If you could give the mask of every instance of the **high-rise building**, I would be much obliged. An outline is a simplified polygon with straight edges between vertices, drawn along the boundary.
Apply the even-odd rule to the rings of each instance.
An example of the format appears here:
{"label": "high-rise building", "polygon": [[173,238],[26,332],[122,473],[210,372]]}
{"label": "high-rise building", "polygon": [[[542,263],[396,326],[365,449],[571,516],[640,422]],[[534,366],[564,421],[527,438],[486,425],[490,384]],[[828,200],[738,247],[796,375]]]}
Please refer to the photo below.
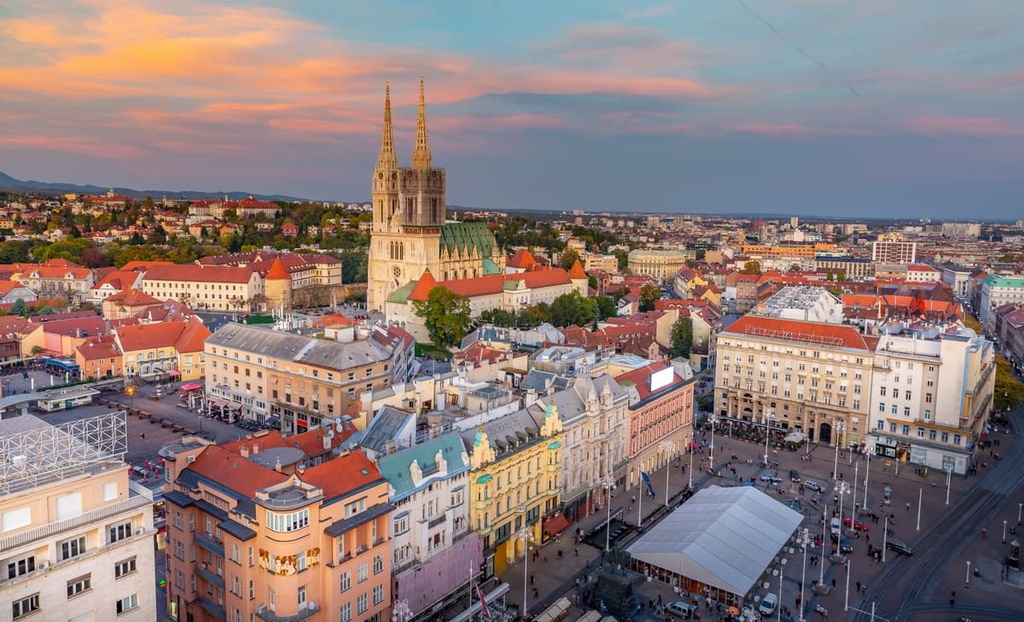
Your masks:
{"label": "high-rise building", "polygon": [[372,182],[372,202],[373,216],[369,254],[367,303],[369,308],[382,311],[389,295],[410,281],[419,279],[428,269],[439,282],[502,273],[504,258],[485,222],[463,223],[446,221],[446,174],[444,169],[433,166],[427,132],[423,78],[420,82],[416,137],[411,167],[399,167],[395,152],[389,86],[385,90],[384,117],[381,147]]}
{"label": "high-rise building", "polygon": [[153,581],[154,554],[153,493],[132,481],[123,458],[127,450],[126,415],[121,411],[53,426],[31,415],[0,420],[0,573],[0,599],[6,620],[44,620],[84,622],[108,620],[148,622],[156,619],[156,594]]}
{"label": "high-rise building", "polygon": [[916,262],[916,242],[901,240],[880,240],[872,243],[872,261],[883,264],[910,264]]}

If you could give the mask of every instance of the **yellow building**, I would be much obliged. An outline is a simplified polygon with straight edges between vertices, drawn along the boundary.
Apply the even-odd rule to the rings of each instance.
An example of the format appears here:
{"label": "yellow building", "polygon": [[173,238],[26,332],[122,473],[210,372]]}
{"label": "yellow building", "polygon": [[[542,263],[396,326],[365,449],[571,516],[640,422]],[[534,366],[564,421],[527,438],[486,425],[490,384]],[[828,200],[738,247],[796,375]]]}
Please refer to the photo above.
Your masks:
{"label": "yellow building", "polygon": [[211,334],[198,317],[192,317],[188,320],[119,327],[114,333],[117,346],[123,354],[123,375],[127,378],[138,376],[148,379],[161,380],[173,379],[180,380],[196,380],[204,375],[204,342]]}
{"label": "yellow building", "polygon": [[482,424],[477,431],[470,431],[463,434],[470,462],[470,525],[482,536],[484,551],[485,575],[504,573],[514,561],[524,554],[523,534],[533,546],[542,541],[544,519],[557,513],[560,505],[561,451],[562,423],[555,408],[550,407],[540,415],[524,410]]}

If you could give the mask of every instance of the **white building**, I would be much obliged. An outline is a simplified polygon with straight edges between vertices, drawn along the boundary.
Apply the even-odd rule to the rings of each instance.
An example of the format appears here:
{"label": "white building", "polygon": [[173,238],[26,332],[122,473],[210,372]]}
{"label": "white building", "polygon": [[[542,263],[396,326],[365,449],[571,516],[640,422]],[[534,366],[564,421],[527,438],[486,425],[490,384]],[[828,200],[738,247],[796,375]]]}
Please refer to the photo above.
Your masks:
{"label": "white building", "polygon": [[758,304],[752,312],[764,316],[775,318],[841,324],[844,318],[842,301],[823,287],[809,286],[787,286],[768,299]]}
{"label": "white building", "polygon": [[902,326],[884,326],[875,351],[871,388],[870,423],[874,454],[961,474],[966,473],[986,419],[992,411],[995,377],[994,348],[992,343],[965,327],[953,325],[947,327],[924,327],[904,330]]}
{"label": "white building", "polygon": [[127,441],[124,411],[52,426],[29,414],[0,421],[0,562],[6,570],[0,577],[0,596],[6,620],[101,622],[109,620],[148,622],[155,620],[153,497],[149,490],[131,481],[123,459]]}
{"label": "white building", "polygon": [[1006,304],[1024,304],[1024,277],[1018,276],[1010,276],[990,275],[982,281],[978,313],[978,317],[983,327],[988,331],[993,330],[995,318],[994,310]]}

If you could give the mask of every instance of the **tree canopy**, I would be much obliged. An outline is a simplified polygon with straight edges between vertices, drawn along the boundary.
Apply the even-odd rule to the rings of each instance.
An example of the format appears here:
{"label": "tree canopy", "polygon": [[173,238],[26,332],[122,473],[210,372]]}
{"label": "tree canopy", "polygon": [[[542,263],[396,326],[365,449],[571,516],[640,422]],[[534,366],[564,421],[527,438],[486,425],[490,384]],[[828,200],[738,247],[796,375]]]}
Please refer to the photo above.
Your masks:
{"label": "tree canopy", "polygon": [[691,353],[693,336],[692,321],[691,317],[681,317],[672,325],[671,336],[671,358],[689,358]]}
{"label": "tree canopy", "polygon": [[430,292],[426,301],[413,301],[415,313],[423,319],[429,335],[434,345],[441,347],[450,347],[461,341],[469,329],[471,321],[469,300],[466,296],[461,296],[443,287],[434,287]]}
{"label": "tree canopy", "polygon": [[647,284],[642,287],[639,294],[640,311],[649,311],[654,310],[656,302],[661,298],[662,292],[660,288],[651,284]]}

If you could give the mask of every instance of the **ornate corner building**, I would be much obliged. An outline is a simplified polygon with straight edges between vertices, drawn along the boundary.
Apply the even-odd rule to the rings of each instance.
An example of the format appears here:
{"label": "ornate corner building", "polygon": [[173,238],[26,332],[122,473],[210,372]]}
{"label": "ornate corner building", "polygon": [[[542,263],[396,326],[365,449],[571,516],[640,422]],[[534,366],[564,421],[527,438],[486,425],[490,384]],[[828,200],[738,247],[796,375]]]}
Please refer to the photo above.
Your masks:
{"label": "ornate corner building", "polygon": [[389,85],[385,89],[384,118],[381,148],[372,179],[372,198],[373,214],[368,269],[368,308],[383,311],[388,296],[411,280],[417,280],[427,269],[441,281],[479,277],[488,274],[500,274],[504,268],[504,259],[486,223],[470,223],[446,222],[446,174],[444,169],[433,166],[426,125],[424,85],[420,79],[416,137],[411,167],[399,167],[395,153]]}

